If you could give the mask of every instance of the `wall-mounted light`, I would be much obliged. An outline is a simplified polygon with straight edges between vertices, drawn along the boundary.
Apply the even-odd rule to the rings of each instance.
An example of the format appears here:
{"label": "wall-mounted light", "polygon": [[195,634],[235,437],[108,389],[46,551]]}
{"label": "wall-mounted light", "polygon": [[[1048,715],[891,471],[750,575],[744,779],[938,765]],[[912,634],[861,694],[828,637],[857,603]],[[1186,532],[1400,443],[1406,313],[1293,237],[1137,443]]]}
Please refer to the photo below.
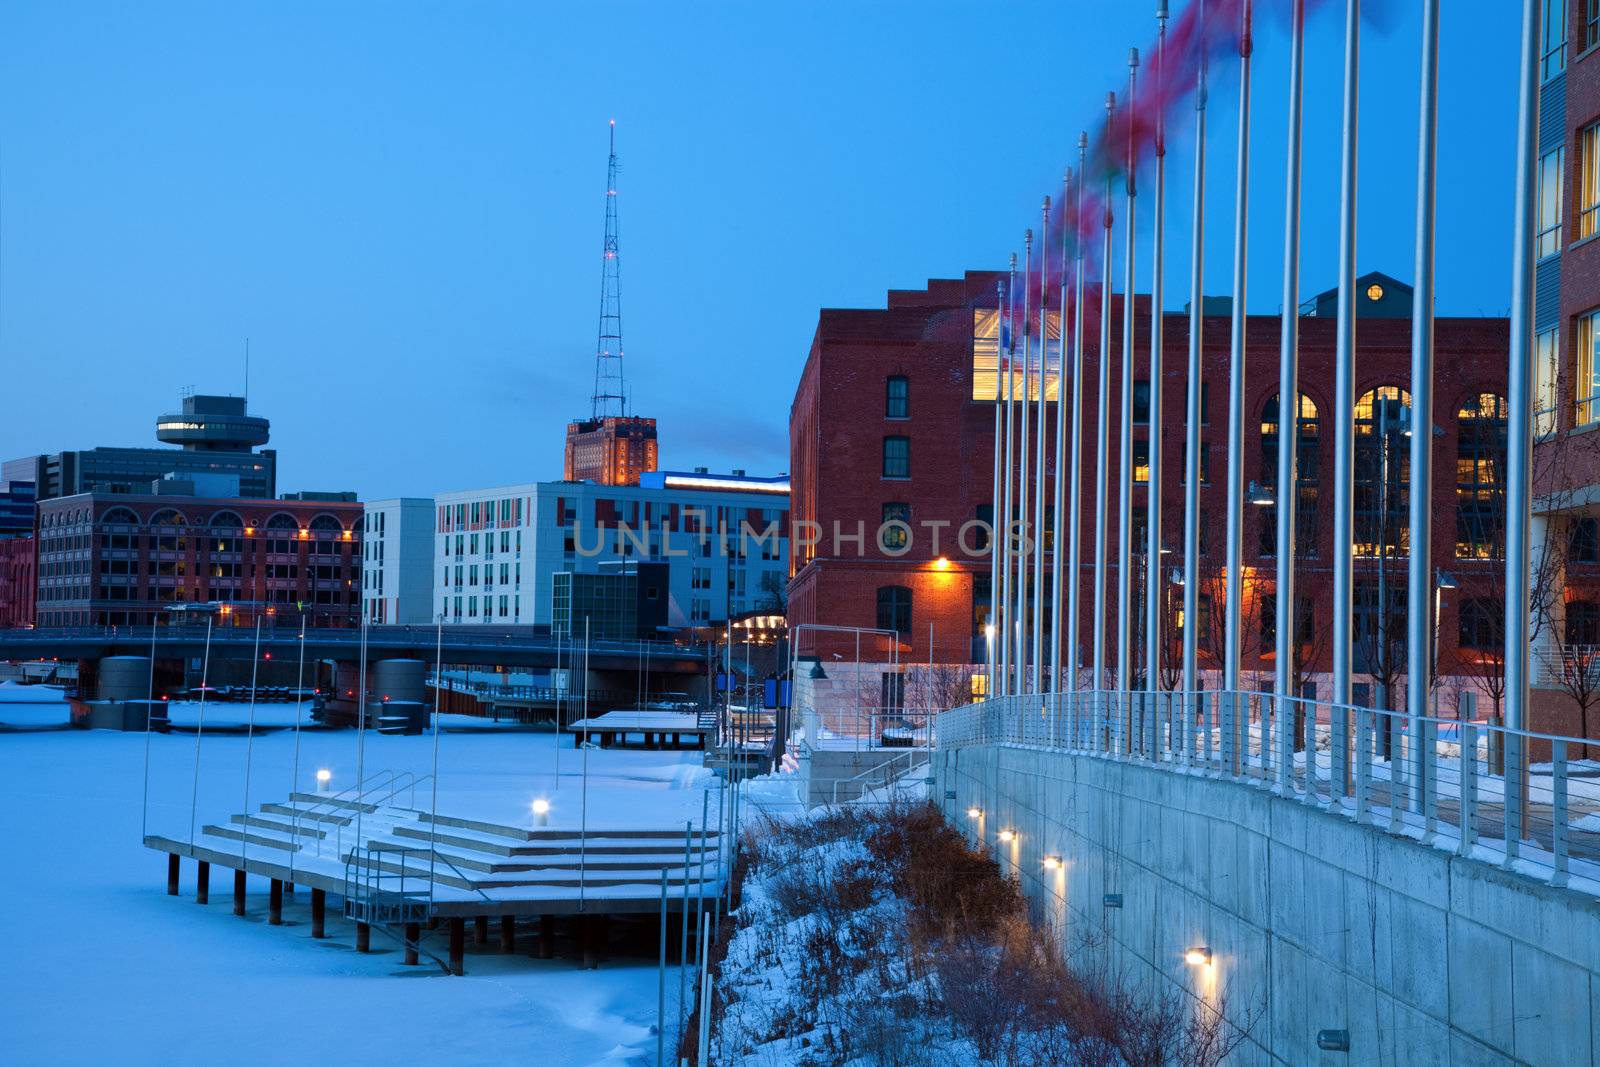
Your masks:
{"label": "wall-mounted light", "polygon": [[1015,840],[1016,836],[1015,832],[1010,829],[1003,829],[998,832],[998,837],[1001,842],[1009,843]]}
{"label": "wall-mounted light", "polygon": [[1209,965],[1212,960],[1211,950],[1206,946],[1196,946],[1185,950],[1184,961],[1191,966],[1202,966]]}
{"label": "wall-mounted light", "polygon": [[967,816],[972,819],[979,819],[983,816],[983,812],[981,808],[976,806],[971,806],[966,811]]}
{"label": "wall-mounted light", "polygon": [[951,565],[950,560],[944,556],[939,556],[934,562],[934,568],[941,571],[949,569]]}
{"label": "wall-mounted light", "polygon": [[1319,1050],[1348,1052],[1350,1047],[1349,1031],[1345,1029],[1327,1029],[1318,1031],[1317,1043]]}
{"label": "wall-mounted light", "polygon": [[1043,865],[1046,870],[1060,870],[1063,866],[1063,861],[1061,857],[1056,855],[1048,855],[1043,858]]}

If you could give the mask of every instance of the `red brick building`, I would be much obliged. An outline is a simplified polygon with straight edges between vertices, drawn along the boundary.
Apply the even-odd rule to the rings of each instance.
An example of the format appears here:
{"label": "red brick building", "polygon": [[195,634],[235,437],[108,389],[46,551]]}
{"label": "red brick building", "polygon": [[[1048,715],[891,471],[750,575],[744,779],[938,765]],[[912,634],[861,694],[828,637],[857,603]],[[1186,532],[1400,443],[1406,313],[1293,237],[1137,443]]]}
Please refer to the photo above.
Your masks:
{"label": "red brick building", "polygon": [[564,456],[564,479],[570,481],[590,481],[607,486],[638,486],[642,474],[657,471],[658,447],[656,420],[637,416],[610,416],[602,418],[568,423]]}
{"label": "red brick building", "polygon": [[[969,272],[963,279],[931,281],[925,290],[890,292],[884,310],[823,309],[791,410],[792,513],[797,524],[791,566],[789,622],[894,628],[913,659],[927,659],[931,626],[934,658],[942,662],[981,662],[989,598],[987,539],[973,521],[992,517],[997,312],[995,272]],[[1508,325],[1503,318],[1438,318],[1433,559],[1446,578],[1440,593],[1440,672],[1457,671],[1462,642],[1470,649],[1487,641],[1481,616],[1503,576],[1501,556]],[[1393,682],[1404,655],[1410,333],[1410,289],[1376,273],[1362,278],[1356,366],[1356,667]],[[1325,294],[1301,307],[1298,577],[1302,679],[1326,670],[1331,650],[1325,605],[1331,585],[1334,321]],[[1221,645],[1224,568],[1229,301],[1208,299],[1204,341],[1200,638],[1205,660]],[[1245,481],[1275,486],[1280,319],[1254,314],[1247,319]],[[1270,673],[1274,653],[1272,590],[1276,556],[1274,508],[1245,504],[1245,669]],[[1180,550],[1188,314],[1170,311],[1165,318],[1163,543]],[[1098,310],[1092,307],[1085,332],[1082,556],[1083,656],[1089,655],[1098,367]],[[1112,298],[1109,556],[1108,596],[1115,589],[1122,300]],[[1148,300],[1140,296],[1135,313],[1135,458],[1142,468],[1148,445]],[[1135,596],[1143,596],[1145,489],[1138,486],[1134,498]],[[1176,664],[1181,586],[1156,591],[1171,602],[1165,645]],[[889,517],[909,523],[910,537],[873,535]],[[1054,374],[1046,384],[1048,423],[1055,426]],[[1054,433],[1047,436],[1047,484],[1053,483]]]}
{"label": "red brick building", "polygon": [[36,539],[30,536],[0,538],[0,629],[30,626],[34,624],[36,584]]}
{"label": "red brick building", "polygon": [[218,602],[223,605],[219,621],[239,625],[250,624],[258,614],[274,617],[280,625],[343,626],[359,622],[362,504],[343,500],[214,499],[177,495],[89,494],[50,499],[39,504],[37,621],[40,626],[126,625],[143,626],[165,621],[164,608],[177,603]]}

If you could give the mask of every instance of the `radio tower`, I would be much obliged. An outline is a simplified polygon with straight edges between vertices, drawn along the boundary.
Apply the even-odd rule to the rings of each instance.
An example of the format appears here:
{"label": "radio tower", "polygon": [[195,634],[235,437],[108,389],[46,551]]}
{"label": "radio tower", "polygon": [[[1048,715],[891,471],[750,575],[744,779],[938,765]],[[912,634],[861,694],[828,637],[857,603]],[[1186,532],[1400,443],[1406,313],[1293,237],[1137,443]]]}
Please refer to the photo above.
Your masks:
{"label": "radio tower", "polygon": [[604,242],[598,337],[591,419],[626,415],[627,403],[623,370],[622,325],[620,302],[618,219],[616,207],[618,162],[615,146],[615,119],[610,121],[610,147],[607,176]]}

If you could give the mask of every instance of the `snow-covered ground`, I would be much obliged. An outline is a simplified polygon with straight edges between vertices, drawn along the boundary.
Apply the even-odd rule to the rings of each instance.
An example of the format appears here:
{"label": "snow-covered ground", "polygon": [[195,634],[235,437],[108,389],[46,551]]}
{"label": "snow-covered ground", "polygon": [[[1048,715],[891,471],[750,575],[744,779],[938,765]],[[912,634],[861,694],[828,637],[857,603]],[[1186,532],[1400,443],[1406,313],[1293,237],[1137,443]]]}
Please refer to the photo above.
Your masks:
{"label": "snow-covered ground", "polygon": [[[355,954],[353,928],[330,910],[328,940],[310,940],[307,893],[286,899],[284,928],[266,925],[266,882],[251,881],[248,919],[233,917],[228,872],[214,872],[210,906],[194,905],[194,865],[184,862],[181,897],[165,896],[165,857],[140,845],[146,734],[58,731],[0,734],[0,827],[8,855],[0,882],[0,913],[8,917],[8,964],[0,981],[0,1062],[65,1064],[233,1061],[255,1064],[422,1062],[461,1064],[539,1061],[541,1066],[654,1063],[657,972],[653,960],[613,959],[595,971],[579,971],[570,960],[540,961],[469,946],[466,977],[443,977],[431,966],[403,968],[397,946],[375,935],[371,955]],[[449,721],[439,739],[439,811],[526,823],[532,798],[551,799],[551,825],[578,825],[583,807],[583,754],[543,733],[452,730]],[[589,825],[675,825],[698,820],[707,777],[696,753],[589,751]],[[196,814],[202,824],[243,809],[248,750],[251,808],[290,792],[295,731],[282,728],[248,739],[240,733],[208,736],[202,741]],[[196,744],[193,732],[150,735],[149,829],[188,834]],[[333,792],[355,782],[358,735],[348,731],[302,731],[297,788],[313,791],[318,767],[333,771]],[[386,768],[423,775],[433,770],[434,738],[369,735],[362,741],[367,774]],[[242,721],[243,705],[207,705],[207,715]],[[294,705],[260,705],[279,718]],[[0,723],[21,709],[0,705]]]}

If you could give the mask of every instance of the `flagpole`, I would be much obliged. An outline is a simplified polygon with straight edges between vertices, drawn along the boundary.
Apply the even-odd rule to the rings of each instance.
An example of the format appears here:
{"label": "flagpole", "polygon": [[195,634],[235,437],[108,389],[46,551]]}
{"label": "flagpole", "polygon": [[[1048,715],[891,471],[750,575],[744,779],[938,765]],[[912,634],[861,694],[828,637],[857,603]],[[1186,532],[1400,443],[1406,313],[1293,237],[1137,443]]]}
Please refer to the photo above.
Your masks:
{"label": "flagpole", "polygon": [[1081,623],[1082,443],[1083,344],[1085,307],[1083,190],[1087,179],[1086,159],[1087,133],[1080,133],[1079,148],[1078,182],[1074,190],[1075,199],[1073,243],[1075,252],[1073,357],[1074,361],[1070,472],[1071,477],[1068,575],[1067,644],[1071,684],[1067,687],[1069,694],[1076,694],[1081,685]]}
{"label": "flagpole", "polygon": [[1022,315],[1021,326],[1023,345],[1022,401],[1020,406],[1018,504],[1021,520],[1022,533],[1018,548],[1015,580],[1016,602],[1015,636],[1016,640],[1014,685],[1016,693],[1024,695],[1028,692],[1027,683],[1028,650],[1026,644],[1029,605],[1028,590],[1028,560],[1035,532],[1028,519],[1027,498],[1030,476],[1029,451],[1030,436],[1031,362],[1031,284],[1033,231],[1029,229],[1025,233],[1024,264],[1022,274]]}
{"label": "flagpole", "polygon": [[[1070,693],[1073,687],[1063,681],[1063,655],[1072,632],[1070,625],[1075,622],[1075,610],[1064,615],[1063,607],[1068,595],[1062,584],[1067,570],[1064,555],[1075,555],[1076,541],[1068,534],[1069,524],[1076,522],[1077,478],[1073,477],[1071,484],[1072,498],[1069,502],[1065,485],[1068,434],[1077,432],[1077,405],[1080,399],[1077,365],[1068,363],[1068,312],[1075,324],[1081,314],[1081,307],[1074,308],[1069,302],[1069,254],[1070,228],[1077,225],[1077,210],[1069,211],[1066,197],[1075,195],[1077,188],[1072,168],[1068,168],[1064,176],[1064,196],[1060,221],[1062,235],[1061,252],[1059,369],[1057,379],[1054,534],[1054,550],[1052,554],[1052,612],[1050,672],[1052,691]],[[1069,426],[1066,393],[1069,372],[1072,380],[1073,398],[1072,418]],[[1062,702],[1058,699],[1056,707],[1059,715]],[[1079,457],[1074,448],[1072,458],[1075,462]]]}
{"label": "flagpole", "polygon": [[[1109,384],[1110,306],[1114,219],[1111,206],[1112,178],[1107,159],[1103,209],[1103,250],[1100,292],[1100,332],[1097,356],[1098,368],[1098,401],[1094,581],[1092,640],[1093,656],[1093,690],[1103,690],[1106,682],[1106,628],[1107,544],[1109,501],[1108,483],[1109,451]],[[1107,94],[1107,128],[1109,132],[1116,108],[1115,92]]]}
{"label": "flagpole", "polygon": [[[1240,68],[1234,250],[1233,301],[1231,320],[1228,419],[1227,534],[1225,569],[1225,643],[1222,686],[1230,695],[1240,692],[1241,629],[1244,610],[1242,599],[1242,541],[1244,470],[1244,419],[1246,359],[1245,331],[1247,264],[1252,2],[1245,0],[1239,49]],[[1231,730],[1237,731],[1243,704],[1233,696],[1235,710]],[[1231,759],[1239,758],[1233,737],[1224,740]]]}
{"label": "flagpole", "polygon": [[[1203,368],[1202,358],[1204,317],[1203,266],[1206,106],[1207,102],[1206,61],[1202,52],[1197,71],[1193,225],[1185,471],[1185,557],[1184,564],[1183,691],[1188,694],[1197,693],[1199,512],[1201,399]],[[1188,709],[1178,739],[1186,746],[1195,717]],[[1197,0],[1202,38],[1206,17],[1205,0]],[[1184,698],[1186,709],[1194,696]]]}
{"label": "flagpole", "polygon": [[1014,386],[1015,354],[1015,334],[1014,323],[1017,263],[1017,256],[1012,252],[1010,259],[1005,318],[1002,322],[1002,338],[1005,349],[1005,461],[1002,491],[1003,512],[998,526],[1002,548],[1002,616],[998,639],[1001,655],[1000,691],[1002,695],[1011,693],[1011,664],[1015,650],[1011,638],[1011,625],[1014,612],[1012,580],[1013,531],[1012,527],[1014,475],[1014,450],[1015,390]]}
{"label": "flagpole", "polygon": [[1160,102],[1163,92],[1168,6],[1166,0],[1157,0],[1158,32],[1155,61],[1153,94],[1157,100],[1154,140],[1153,238],[1149,365],[1147,389],[1147,441],[1145,611],[1145,681],[1152,734],[1160,698],[1166,579],[1162,571],[1163,513],[1162,502],[1163,461],[1164,325],[1165,169],[1165,114]]}
{"label": "flagpole", "polygon": [[1334,404],[1335,432],[1334,457],[1333,603],[1332,680],[1331,703],[1336,706],[1350,703],[1352,659],[1351,648],[1354,388],[1355,362],[1355,281],[1359,40],[1359,0],[1346,0],[1345,54],[1339,251]]}
{"label": "flagpole", "polygon": [[[1293,663],[1297,649],[1294,606],[1294,559],[1298,548],[1295,527],[1298,476],[1296,467],[1299,421],[1298,364],[1298,302],[1301,208],[1304,18],[1304,0],[1293,0],[1291,39],[1284,268],[1281,324],[1276,535],[1275,622],[1275,666],[1274,691],[1280,711],[1292,693]],[[1292,777],[1292,731],[1279,728],[1279,789],[1286,789]]]}
{"label": "flagpole", "polygon": [[[1134,341],[1136,203],[1134,121],[1132,110],[1137,104],[1138,49],[1133,48],[1129,54],[1128,129],[1126,184],[1125,280],[1123,299],[1123,319],[1119,483],[1119,540],[1117,618],[1117,690],[1125,695],[1132,689],[1130,613],[1132,605],[1131,512],[1134,479],[1131,436]],[[1125,726],[1131,726],[1129,709],[1124,710]],[[1124,745],[1132,740],[1125,727],[1123,737]]]}
{"label": "flagpole", "polygon": [[[1000,618],[999,560],[1001,551],[1001,538],[996,534],[1000,527],[1000,491],[1002,475],[1002,413],[1001,374],[1005,361],[1003,346],[1006,309],[1005,282],[996,281],[996,368],[994,406],[993,489],[991,499],[991,528],[989,540],[990,558],[989,615],[988,624],[992,631]],[[988,672],[986,695],[996,696],[997,660],[997,643],[992,638],[985,643]]]}
{"label": "flagpole", "polygon": [[1032,597],[1033,602],[1031,683],[1034,693],[1044,693],[1043,619],[1045,599],[1044,578],[1044,561],[1046,460],[1047,392],[1049,377],[1049,355],[1048,332],[1049,302],[1048,275],[1050,258],[1048,245],[1051,199],[1047,196],[1043,200],[1040,252],[1039,362],[1034,493],[1034,519],[1035,543]]}

